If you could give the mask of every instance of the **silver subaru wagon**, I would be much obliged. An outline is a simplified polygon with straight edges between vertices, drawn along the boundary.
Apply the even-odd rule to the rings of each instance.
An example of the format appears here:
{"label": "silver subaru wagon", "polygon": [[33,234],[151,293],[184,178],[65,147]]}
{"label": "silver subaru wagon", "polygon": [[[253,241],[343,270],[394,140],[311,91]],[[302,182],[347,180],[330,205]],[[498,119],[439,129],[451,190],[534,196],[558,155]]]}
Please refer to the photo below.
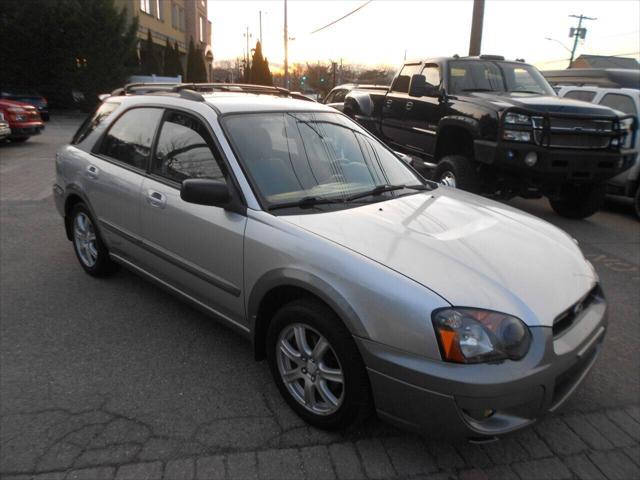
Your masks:
{"label": "silver subaru wagon", "polygon": [[211,87],[209,94],[185,90],[108,97],[56,157],[55,200],[81,267],[90,275],[103,276],[123,265],[231,326],[251,341],[257,359],[266,358],[281,394],[293,410],[310,424],[327,429],[341,429],[375,411],[384,420],[431,435],[487,439],[525,427],[563,404],[588,374],[601,349],[607,326],[605,300],[595,272],[572,238],[548,223],[497,202],[424,180],[384,145],[344,115],[320,104],[293,99],[278,90],[248,91]]}

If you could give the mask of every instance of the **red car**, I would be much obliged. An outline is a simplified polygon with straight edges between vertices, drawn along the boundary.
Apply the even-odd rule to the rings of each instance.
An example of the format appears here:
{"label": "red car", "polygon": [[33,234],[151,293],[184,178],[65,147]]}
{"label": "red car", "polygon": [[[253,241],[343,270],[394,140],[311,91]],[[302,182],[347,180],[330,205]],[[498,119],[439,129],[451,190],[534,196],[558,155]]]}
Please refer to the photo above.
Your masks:
{"label": "red car", "polygon": [[0,99],[0,110],[3,114],[5,119],[9,124],[11,132],[8,138],[14,142],[25,142],[30,136],[40,134],[44,128],[44,124],[38,111],[34,106],[26,103],[12,100]]}

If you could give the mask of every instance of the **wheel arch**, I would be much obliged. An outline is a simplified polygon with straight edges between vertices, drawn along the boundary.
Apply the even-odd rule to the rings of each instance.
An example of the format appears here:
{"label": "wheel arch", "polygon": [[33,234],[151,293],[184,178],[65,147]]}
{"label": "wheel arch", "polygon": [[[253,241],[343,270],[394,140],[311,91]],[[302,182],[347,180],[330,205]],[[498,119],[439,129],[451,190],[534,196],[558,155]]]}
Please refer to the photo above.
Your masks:
{"label": "wheel arch", "polygon": [[68,240],[72,240],[73,237],[72,232],[72,228],[70,214],[73,208],[79,203],[83,203],[87,208],[96,222],[95,228],[99,230],[98,220],[86,196],[82,190],[73,184],[66,185],[66,191],[64,205],[64,222],[65,230]]}
{"label": "wheel arch", "polygon": [[247,303],[247,316],[250,322],[255,360],[265,359],[265,341],[270,322],[274,315],[281,306],[295,299],[306,297],[312,297],[322,302],[334,311],[352,334],[362,334],[364,330],[363,325],[358,316],[343,296],[326,281],[310,273],[295,269],[283,268],[265,274],[257,281],[249,296]]}
{"label": "wheel arch", "polygon": [[438,133],[436,142],[435,157],[438,161],[445,156],[455,154],[467,156],[469,158],[473,158],[474,146],[474,139],[479,137],[480,126],[478,121],[465,117],[452,116],[443,118],[440,122],[438,128]]}

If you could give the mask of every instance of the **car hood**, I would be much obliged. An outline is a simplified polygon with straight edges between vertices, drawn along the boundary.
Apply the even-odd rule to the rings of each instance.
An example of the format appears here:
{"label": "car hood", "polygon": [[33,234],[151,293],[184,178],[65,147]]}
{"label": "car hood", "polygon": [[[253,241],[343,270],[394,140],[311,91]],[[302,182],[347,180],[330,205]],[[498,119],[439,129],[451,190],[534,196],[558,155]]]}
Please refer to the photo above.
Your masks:
{"label": "car hood", "polygon": [[588,115],[594,115],[614,117],[616,116],[615,112],[608,107],[594,104],[587,102],[548,95],[526,95],[509,92],[499,94],[493,93],[476,92],[471,95],[473,98],[491,102],[492,104],[500,109],[515,107],[535,112],[544,113],[554,113]]}
{"label": "car hood", "polygon": [[575,243],[567,234],[548,223],[515,209],[481,197],[445,187],[440,187],[433,191],[409,195],[360,207],[325,213],[285,216],[280,218],[369,258],[412,279],[438,294],[453,305],[490,309],[515,315],[531,326],[552,326],[554,318],[584,296],[597,281],[596,274]]}

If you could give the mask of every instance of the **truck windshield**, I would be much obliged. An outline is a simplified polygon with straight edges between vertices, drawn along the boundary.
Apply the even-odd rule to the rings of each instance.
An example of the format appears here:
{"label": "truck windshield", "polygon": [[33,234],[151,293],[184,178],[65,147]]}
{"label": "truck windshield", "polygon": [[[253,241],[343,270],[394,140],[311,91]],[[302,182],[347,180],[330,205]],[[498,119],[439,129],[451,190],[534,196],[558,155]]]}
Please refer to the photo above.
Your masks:
{"label": "truck windshield", "polygon": [[[310,199],[317,203],[346,203],[357,196],[360,202],[373,201],[393,195],[403,195],[417,192],[416,186],[423,187],[423,182],[401,160],[343,115],[325,112],[274,112],[266,113],[229,115],[223,121],[223,125],[244,169],[268,209],[302,202],[311,204]],[[373,192],[370,197],[366,196],[369,191]]]}
{"label": "truck windshield", "polygon": [[525,64],[506,62],[467,60],[449,61],[449,94],[462,94],[474,92],[482,92],[519,93],[525,95],[555,95],[554,91],[536,68]]}

